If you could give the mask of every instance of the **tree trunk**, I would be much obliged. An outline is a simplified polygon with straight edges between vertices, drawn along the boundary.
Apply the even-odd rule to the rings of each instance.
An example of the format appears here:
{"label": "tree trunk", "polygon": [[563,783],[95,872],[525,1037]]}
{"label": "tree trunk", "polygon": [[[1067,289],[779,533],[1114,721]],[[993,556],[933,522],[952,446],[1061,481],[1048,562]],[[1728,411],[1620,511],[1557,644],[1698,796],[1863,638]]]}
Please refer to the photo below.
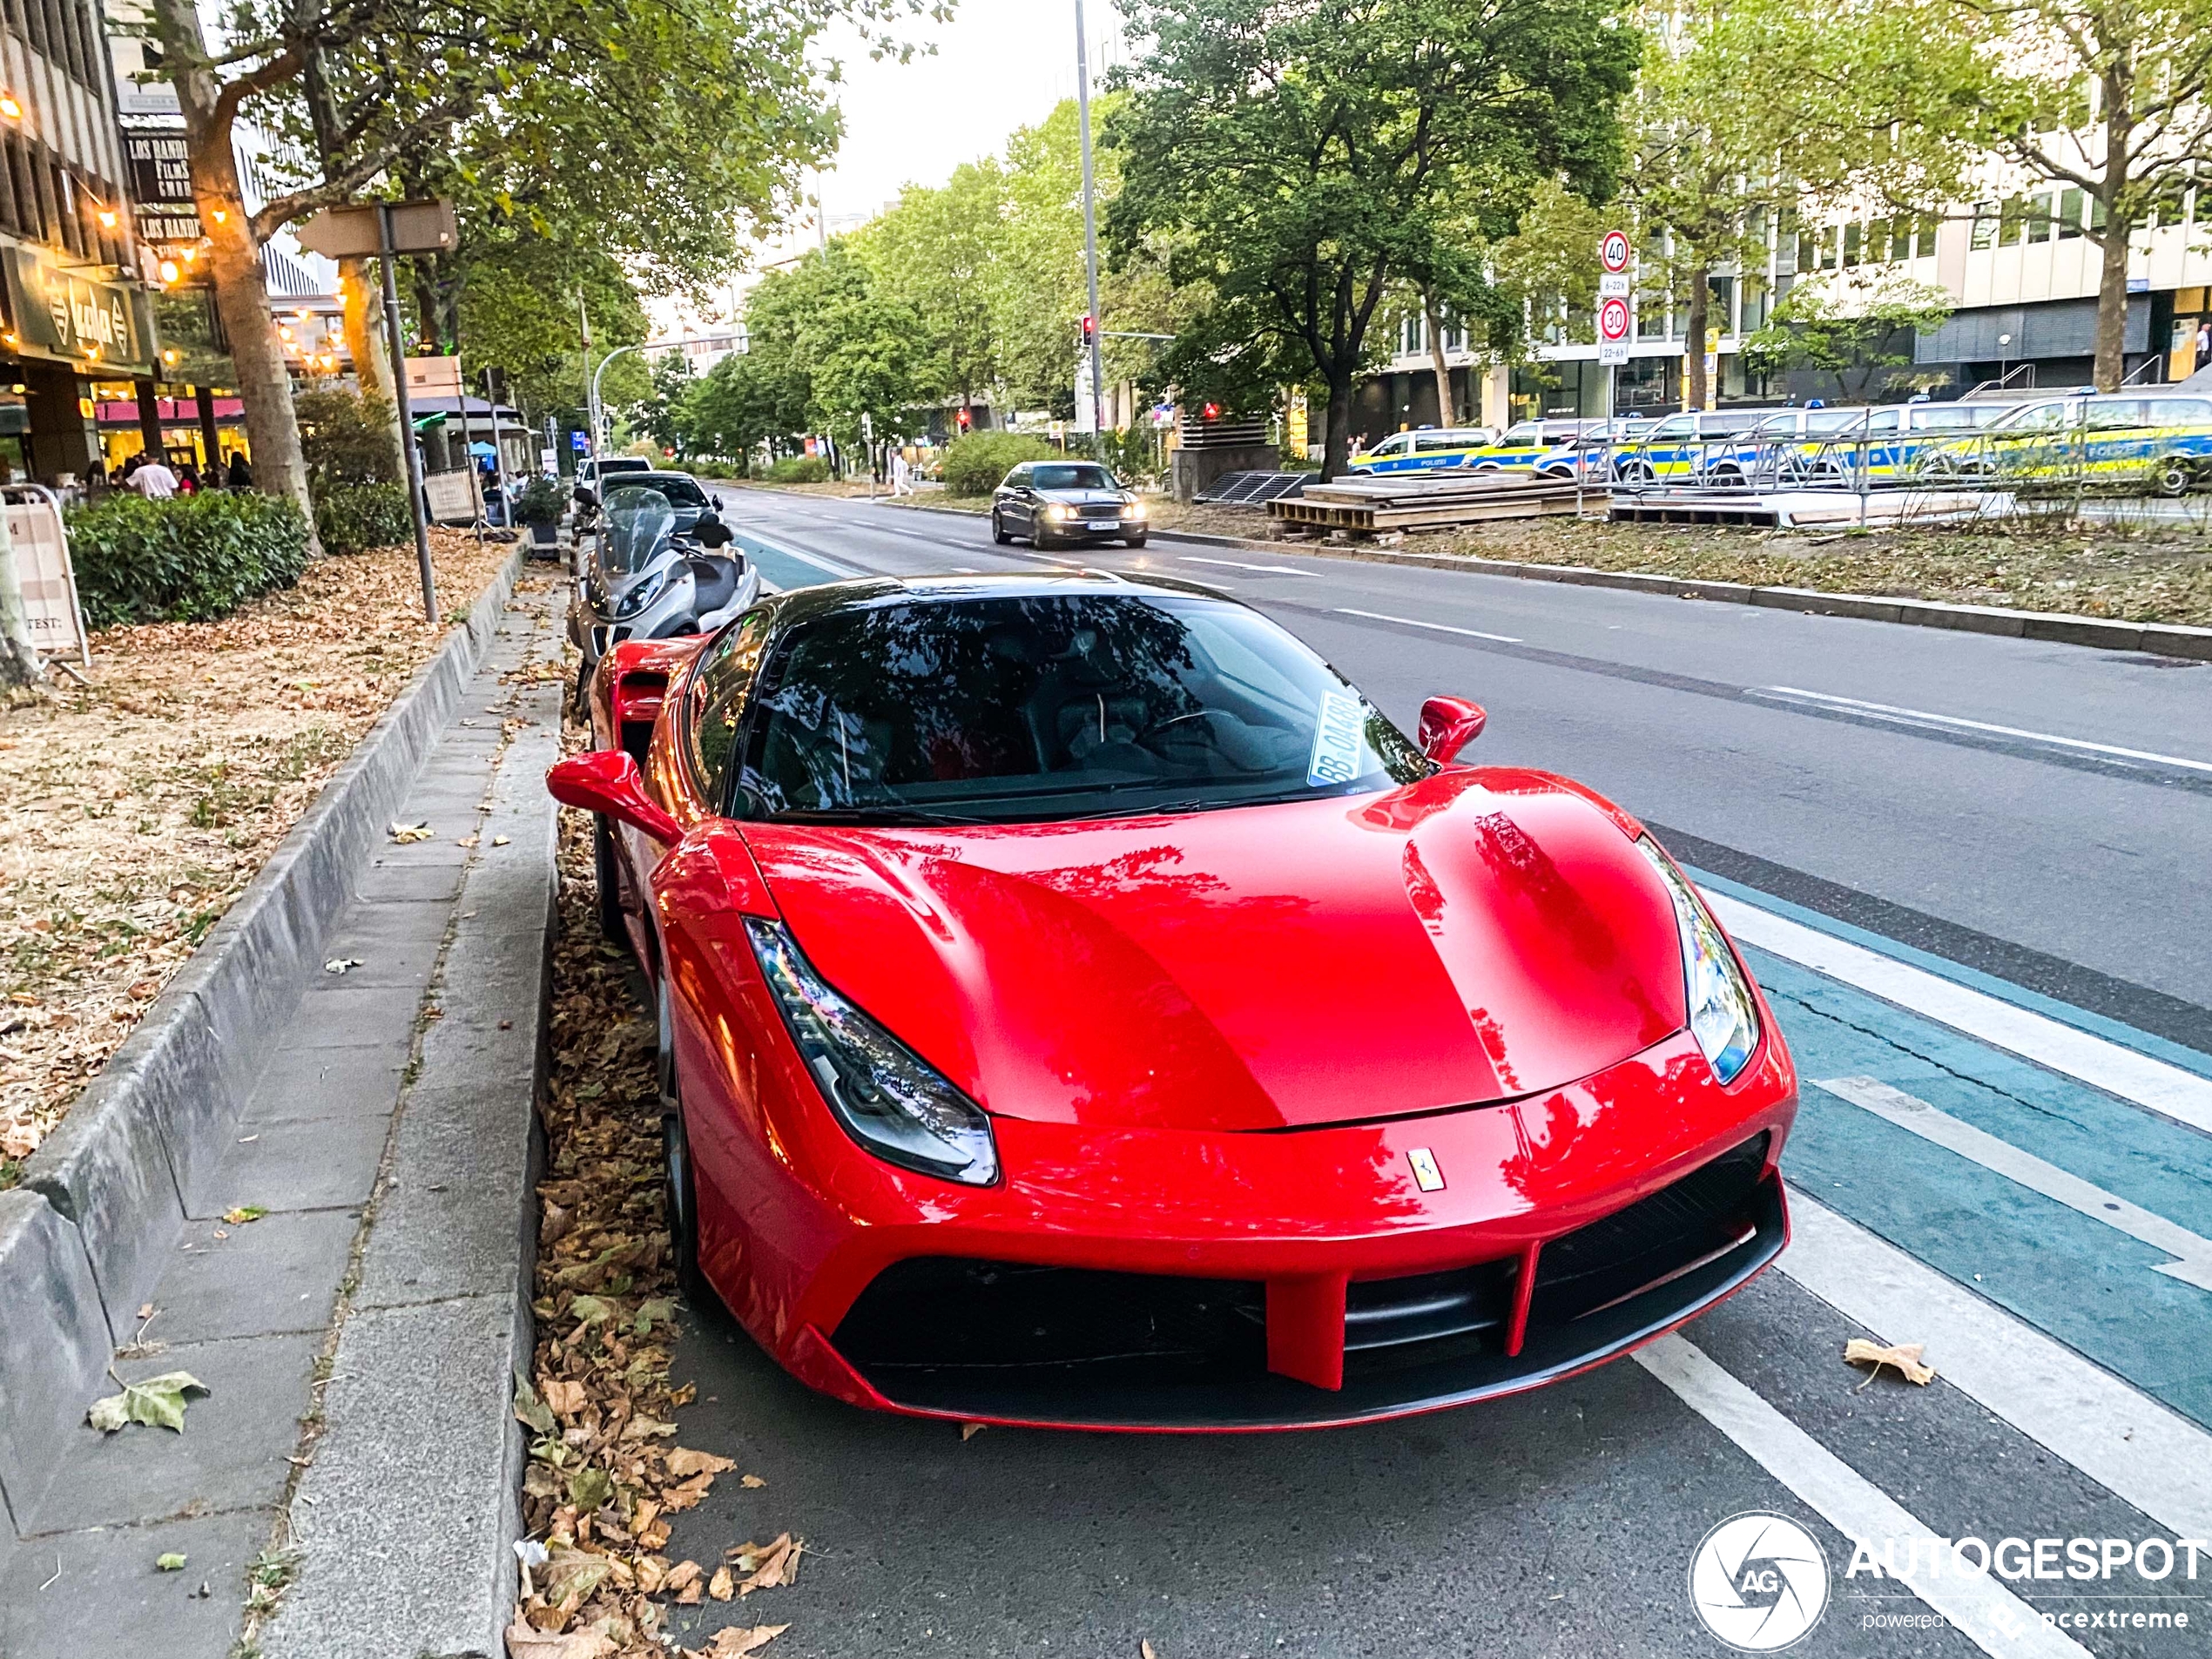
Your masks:
{"label": "tree trunk", "polygon": [[2108,212],[2102,245],[2095,335],[2094,382],[2099,392],[2110,393],[2118,390],[2125,374],[2124,354],[2128,303],[2127,287],[2129,239],[2128,227]]}
{"label": "tree trunk", "polygon": [[1693,410],[1703,410],[1710,401],[1704,344],[1710,322],[1710,266],[1702,260],[1692,269],[1685,342],[1686,388],[1685,408]]}
{"label": "tree trunk", "polygon": [[1321,480],[1325,484],[1343,475],[1348,467],[1352,411],[1352,375],[1349,369],[1332,367],[1328,373],[1329,400],[1326,425],[1326,439]]}
{"label": "tree trunk", "polygon": [[1440,308],[1432,290],[1423,289],[1422,301],[1425,327],[1438,399],[1440,427],[1451,427],[1457,424],[1457,411],[1452,390],[1451,375],[1444,345]]}
{"label": "tree trunk", "polygon": [[256,240],[243,204],[233,146],[233,107],[222,100],[217,78],[206,64],[206,49],[194,0],[153,0],[152,23],[174,65],[172,78],[182,109],[195,201],[210,246],[209,270],[219,314],[228,338],[244,411],[257,489],[294,500],[307,518],[311,550],[320,555],[289,376],[272,317]]}
{"label": "tree trunk", "polygon": [[381,278],[374,259],[357,257],[339,260],[339,282],[343,333],[362,394],[381,398],[393,410],[390,431],[395,477],[404,474],[397,422],[394,373],[385,341],[381,310]]}

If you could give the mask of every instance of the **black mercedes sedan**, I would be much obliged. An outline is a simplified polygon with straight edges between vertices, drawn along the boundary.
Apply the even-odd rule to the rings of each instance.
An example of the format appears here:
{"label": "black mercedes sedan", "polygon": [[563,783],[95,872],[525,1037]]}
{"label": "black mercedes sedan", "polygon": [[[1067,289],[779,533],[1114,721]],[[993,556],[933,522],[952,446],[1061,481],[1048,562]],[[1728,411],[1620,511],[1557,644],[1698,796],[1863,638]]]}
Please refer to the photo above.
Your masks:
{"label": "black mercedes sedan", "polygon": [[1136,494],[1123,489],[1107,468],[1095,462],[1038,460],[1014,467],[995,493],[991,516],[994,541],[1004,545],[1020,536],[1039,549],[1059,544],[1116,539],[1133,548],[1144,545],[1148,526],[1146,509]]}

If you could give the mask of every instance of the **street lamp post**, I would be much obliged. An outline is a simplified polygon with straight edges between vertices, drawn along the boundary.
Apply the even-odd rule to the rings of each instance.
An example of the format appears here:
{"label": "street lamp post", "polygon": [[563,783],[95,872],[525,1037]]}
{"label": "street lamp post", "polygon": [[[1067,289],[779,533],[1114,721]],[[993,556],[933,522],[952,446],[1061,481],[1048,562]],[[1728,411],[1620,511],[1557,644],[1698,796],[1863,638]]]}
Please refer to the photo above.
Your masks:
{"label": "street lamp post", "polygon": [[1083,0],[1075,0],[1083,210],[1085,232],[1089,313],[1091,321],[1089,349],[1094,454],[1103,455],[1103,354],[1095,195],[1095,179],[1089,90],[1088,50]]}

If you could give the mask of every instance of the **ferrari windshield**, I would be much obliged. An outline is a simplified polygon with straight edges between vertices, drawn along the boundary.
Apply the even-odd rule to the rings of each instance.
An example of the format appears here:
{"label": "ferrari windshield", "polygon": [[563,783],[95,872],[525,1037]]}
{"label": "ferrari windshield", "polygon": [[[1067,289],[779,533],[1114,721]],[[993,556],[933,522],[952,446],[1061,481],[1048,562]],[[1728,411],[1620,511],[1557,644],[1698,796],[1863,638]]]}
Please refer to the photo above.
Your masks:
{"label": "ferrari windshield", "polygon": [[771,658],[747,731],[739,808],[748,816],[845,820],[1020,822],[1209,808],[1384,789],[1427,775],[1433,765],[1352,687],[1289,634],[1244,607],[1195,596],[1082,595],[894,603],[835,613],[796,627]]}
{"label": "ferrari windshield", "polygon": [[678,515],[668,497],[658,488],[624,484],[609,489],[603,505],[604,518],[596,556],[602,568],[611,576],[628,577],[644,570],[674,530]]}

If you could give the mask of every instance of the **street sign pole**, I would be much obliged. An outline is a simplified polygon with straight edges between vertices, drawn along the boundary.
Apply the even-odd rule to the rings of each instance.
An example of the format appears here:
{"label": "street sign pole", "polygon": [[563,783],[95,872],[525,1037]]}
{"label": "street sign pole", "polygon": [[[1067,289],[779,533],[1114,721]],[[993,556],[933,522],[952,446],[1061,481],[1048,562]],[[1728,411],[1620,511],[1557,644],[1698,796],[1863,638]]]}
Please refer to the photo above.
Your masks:
{"label": "street sign pole", "polygon": [[439,619],[424,502],[421,460],[415,446],[401,321],[401,313],[395,276],[391,207],[380,203],[377,209],[382,291],[388,343],[395,367],[395,390],[426,619],[434,626]]}
{"label": "street sign pole", "polygon": [[502,528],[511,533],[514,529],[512,506],[504,462],[499,415],[499,380],[494,369],[488,366],[483,374],[488,402],[490,406],[490,418],[496,483],[502,510]]}
{"label": "street sign pole", "polygon": [[1089,352],[1094,455],[1103,457],[1105,452],[1103,401],[1103,341],[1101,337],[1100,291],[1095,199],[1095,180],[1089,91],[1088,51],[1083,0],[1074,0],[1077,39],[1077,82],[1087,269],[1089,313],[1091,321]]}

